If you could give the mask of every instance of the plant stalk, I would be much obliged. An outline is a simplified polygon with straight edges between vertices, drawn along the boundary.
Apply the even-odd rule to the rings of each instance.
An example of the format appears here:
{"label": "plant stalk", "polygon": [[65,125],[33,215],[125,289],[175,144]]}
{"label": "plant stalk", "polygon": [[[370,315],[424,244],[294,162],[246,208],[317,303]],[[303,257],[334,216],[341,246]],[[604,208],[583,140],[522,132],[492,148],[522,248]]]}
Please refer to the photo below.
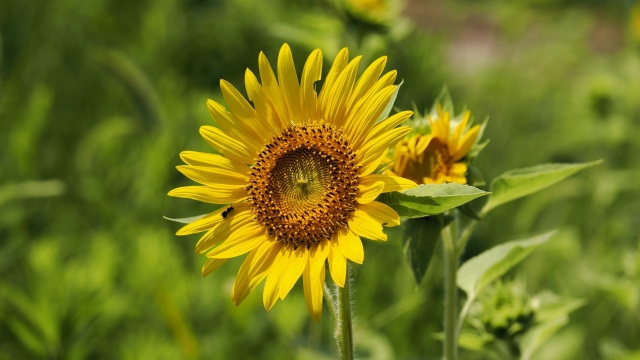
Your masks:
{"label": "plant stalk", "polygon": [[339,347],[341,359],[348,360],[354,360],[354,349],[353,338],[352,321],[351,306],[350,277],[349,264],[347,264],[347,277],[343,288],[337,285],[336,284],[337,313],[335,337]]}
{"label": "plant stalk", "polygon": [[456,280],[458,264],[458,260],[454,230],[452,224],[445,228],[442,232],[444,248],[445,286],[445,313],[444,328],[445,332],[444,347],[444,360],[457,360],[457,335],[456,331],[457,319],[457,287]]}

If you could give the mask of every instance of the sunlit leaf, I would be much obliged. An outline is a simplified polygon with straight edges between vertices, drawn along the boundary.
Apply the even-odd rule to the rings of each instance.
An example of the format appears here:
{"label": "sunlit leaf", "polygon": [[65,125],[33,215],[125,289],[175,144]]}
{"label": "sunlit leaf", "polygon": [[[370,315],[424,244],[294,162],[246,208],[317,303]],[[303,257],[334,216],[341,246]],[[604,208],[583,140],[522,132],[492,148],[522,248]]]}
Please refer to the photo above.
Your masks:
{"label": "sunlit leaf", "polygon": [[475,297],[484,287],[504,274],[528,256],[535,248],[548,240],[555,232],[550,232],[528,239],[508,242],[494,247],[469,260],[462,265],[458,271],[457,276],[457,283],[460,288],[466,292],[468,297]]}
{"label": "sunlit leaf", "polygon": [[447,184],[437,184],[421,185],[417,187],[400,192],[385,193],[379,196],[378,200],[392,207],[401,217],[416,218],[439,214],[451,209],[455,208],[472,200],[488,194],[489,193],[471,186],[454,183]]}
{"label": "sunlit leaf", "polygon": [[536,192],[556,183],[572,175],[581,170],[600,164],[602,160],[585,163],[567,164],[544,164],[532,167],[512,170],[504,173],[493,180],[491,186],[491,192],[492,194],[484,211],[487,212],[503,204]]}

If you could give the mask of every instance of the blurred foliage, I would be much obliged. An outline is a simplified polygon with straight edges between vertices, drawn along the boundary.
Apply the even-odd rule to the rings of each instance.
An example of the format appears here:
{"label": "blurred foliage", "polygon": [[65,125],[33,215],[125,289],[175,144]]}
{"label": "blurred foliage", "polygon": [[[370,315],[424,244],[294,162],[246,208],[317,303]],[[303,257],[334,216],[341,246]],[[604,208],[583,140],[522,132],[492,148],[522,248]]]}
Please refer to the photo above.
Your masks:
{"label": "blurred foliage", "polygon": [[[176,238],[177,226],[161,217],[183,217],[210,211],[208,205],[165,197],[167,190],[188,183],[174,168],[181,150],[208,150],[197,134],[198,125],[213,123],[205,107],[206,98],[221,99],[217,82],[223,78],[242,88],[245,67],[255,71],[260,50],[273,60],[282,42],[290,42],[299,70],[310,49],[321,46],[327,62],[345,45],[368,61],[384,54],[404,82],[396,103],[399,108],[427,108],[446,84],[455,100],[466,104],[478,119],[491,117],[483,138],[492,140],[475,163],[488,180],[509,169],[556,161],[578,162],[604,158],[604,164],[532,197],[503,205],[488,216],[469,243],[466,258],[502,242],[504,234],[531,234],[557,228],[562,230],[517,269],[532,294],[549,288],[559,296],[584,299],[584,306],[570,314],[570,321],[533,356],[546,359],[637,359],[640,330],[640,173],[638,128],[640,124],[640,80],[639,7],[631,1],[532,0],[513,2],[459,0],[445,3],[430,0],[380,1],[398,12],[362,14],[363,8],[345,0],[204,1],[39,0],[0,2],[0,212],[0,359],[44,358],[188,358],[331,358],[334,353],[328,311],[320,325],[309,320],[300,287],[269,313],[263,311],[259,294],[252,294],[238,309],[232,305],[229,295],[237,264],[226,265],[204,280],[198,272],[203,260],[192,251],[197,238]],[[392,240],[385,244],[367,243],[365,266],[356,266],[357,347],[364,358],[439,358],[441,343],[433,336],[442,325],[442,275],[438,248],[421,285],[416,287],[411,269],[403,264],[402,242]]]}

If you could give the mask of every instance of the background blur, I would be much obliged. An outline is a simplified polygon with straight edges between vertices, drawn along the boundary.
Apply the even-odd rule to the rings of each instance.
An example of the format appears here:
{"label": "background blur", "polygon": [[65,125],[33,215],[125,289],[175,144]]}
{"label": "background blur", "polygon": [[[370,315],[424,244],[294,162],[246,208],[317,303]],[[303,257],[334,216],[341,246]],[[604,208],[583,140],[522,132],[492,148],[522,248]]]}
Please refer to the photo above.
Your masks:
{"label": "background blur", "polygon": [[[0,6],[0,338],[0,358],[24,359],[333,358],[332,321],[326,308],[320,325],[308,316],[300,284],[269,313],[262,308],[261,286],[237,309],[230,300],[230,290],[240,262],[232,261],[203,280],[199,270],[205,259],[192,251],[199,236],[176,237],[178,225],[161,217],[185,217],[212,211],[209,205],[165,196],[170,189],[190,182],[175,170],[182,149],[210,151],[197,133],[200,125],[213,123],[204,103],[207,98],[221,99],[218,83],[222,77],[243,89],[244,69],[257,70],[258,53],[263,50],[274,65],[280,45],[290,43],[299,71],[312,48],[323,48],[325,73],[338,50],[345,45],[368,62],[381,55],[389,55],[388,69],[397,69],[404,82],[396,106],[424,110],[447,85],[457,109],[469,108],[477,121],[491,118],[484,136],[492,140],[476,162],[488,180],[509,169],[556,161],[573,162],[602,159],[606,162],[534,196],[511,203],[491,213],[468,244],[466,258],[508,240],[557,228],[560,232],[515,270],[532,294],[548,289],[564,297],[585,299],[585,305],[571,314],[571,322],[536,354],[542,359],[640,359],[640,131],[640,6],[631,1],[566,0],[480,1],[386,0],[220,1],[190,0],[128,1],[118,0],[1,1]],[[366,242],[366,265],[356,267],[355,294],[359,354],[364,358],[439,359],[442,345],[434,334],[442,329],[442,276],[439,252],[421,286],[416,286],[397,239],[384,244]]]}

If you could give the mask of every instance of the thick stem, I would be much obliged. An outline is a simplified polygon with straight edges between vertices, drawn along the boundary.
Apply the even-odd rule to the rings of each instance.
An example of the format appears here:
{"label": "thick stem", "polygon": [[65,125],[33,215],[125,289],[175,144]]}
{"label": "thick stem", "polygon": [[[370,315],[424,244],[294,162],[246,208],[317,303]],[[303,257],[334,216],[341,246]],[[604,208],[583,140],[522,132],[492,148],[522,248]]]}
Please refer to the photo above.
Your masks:
{"label": "thick stem", "polygon": [[457,301],[457,287],[456,280],[458,260],[457,256],[456,243],[452,233],[452,226],[450,225],[442,231],[444,250],[445,282],[445,317],[444,326],[445,330],[444,349],[444,359],[449,360],[457,360],[457,337],[456,333]]}
{"label": "thick stem", "polygon": [[335,332],[335,337],[339,347],[341,359],[350,360],[354,359],[354,352],[351,308],[350,277],[349,264],[347,264],[347,278],[343,287],[336,285],[337,303],[338,306],[337,311],[336,327]]}

